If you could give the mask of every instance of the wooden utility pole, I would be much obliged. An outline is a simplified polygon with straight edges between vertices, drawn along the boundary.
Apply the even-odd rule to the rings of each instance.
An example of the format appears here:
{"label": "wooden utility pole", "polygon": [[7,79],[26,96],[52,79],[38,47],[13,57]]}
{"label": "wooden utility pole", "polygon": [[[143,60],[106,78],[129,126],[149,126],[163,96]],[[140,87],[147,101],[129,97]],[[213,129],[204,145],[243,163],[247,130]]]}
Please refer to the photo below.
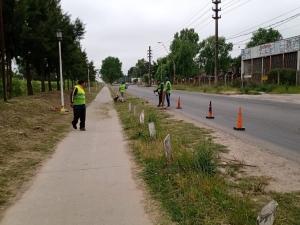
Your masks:
{"label": "wooden utility pole", "polygon": [[152,52],[151,54],[152,49],[151,51],[151,46],[149,46],[148,54],[149,60],[149,70],[148,68],[149,76],[149,81],[148,86],[150,87],[152,82],[151,81],[151,60]]}
{"label": "wooden utility pole", "polygon": [[222,16],[218,16],[218,12],[221,11],[221,7],[219,10],[218,6],[221,2],[221,0],[215,0],[211,2],[216,5],[215,8],[216,9],[211,9],[215,12],[215,16],[211,17],[214,19],[215,19],[215,86],[219,85],[218,84],[218,19],[222,18],[220,17]]}
{"label": "wooden utility pole", "polygon": [[1,71],[2,75],[3,89],[3,96],[4,102],[7,102],[6,89],[6,85],[5,70],[5,66],[4,49],[4,34],[3,21],[2,0],[0,0],[0,34],[1,44],[0,48],[1,52]]}

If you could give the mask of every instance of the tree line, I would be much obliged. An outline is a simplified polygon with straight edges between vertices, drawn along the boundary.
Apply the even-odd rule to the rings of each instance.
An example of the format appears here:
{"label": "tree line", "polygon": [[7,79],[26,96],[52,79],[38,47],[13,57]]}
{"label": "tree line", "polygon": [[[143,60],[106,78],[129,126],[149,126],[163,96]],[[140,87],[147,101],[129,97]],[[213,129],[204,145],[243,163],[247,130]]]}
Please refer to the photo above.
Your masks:
{"label": "tree line", "polygon": [[[170,78],[183,79],[198,76],[203,73],[210,75],[214,75],[215,60],[214,62],[215,54],[215,36],[211,36],[199,42],[199,35],[192,29],[188,29],[186,28],[175,34],[170,46],[169,54],[164,57],[160,58],[151,65],[151,77],[155,79],[162,79],[167,76]],[[231,57],[230,52],[233,48],[233,43],[227,42],[225,37],[219,37],[219,46],[218,69],[226,73],[230,67],[234,72],[238,72],[241,66],[241,55],[235,57]],[[269,29],[259,28],[252,36],[246,46],[248,48],[280,40],[282,36],[278,31],[271,28]],[[128,76],[133,78],[140,77],[147,81],[148,71],[147,69],[149,64],[145,59],[138,59],[137,63],[128,70]]]}
{"label": "tree line", "polygon": [[[51,82],[57,82],[57,88],[60,88],[59,81],[60,83],[59,56],[58,43],[56,35],[57,29],[62,29],[61,53],[63,65],[62,64],[63,79],[70,81],[73,85],[76,80],[81,79],[87,80],[87,72],[89,68],[90,81],[94,81],[97,71],[94,66],[94,62],[88,60],[87,54],[81,45],[80,41],[84,38],[85,30],[85,25],[81,19],[77,17],[73,22],[70,15],[62,10],[59,0],[0,0],[0,23],[1,63],[2,85],[1,85],[4,101],[12,97],[13,89],[13,78],[24,78],[27,82],[27,89],[28,95],[33,95],[32,80],[38,80],[41,84],[41,91],[44,92],[47,90],[52,91],[52,87]],[[18,72],[13,71],[13,66],[17,66]]]}

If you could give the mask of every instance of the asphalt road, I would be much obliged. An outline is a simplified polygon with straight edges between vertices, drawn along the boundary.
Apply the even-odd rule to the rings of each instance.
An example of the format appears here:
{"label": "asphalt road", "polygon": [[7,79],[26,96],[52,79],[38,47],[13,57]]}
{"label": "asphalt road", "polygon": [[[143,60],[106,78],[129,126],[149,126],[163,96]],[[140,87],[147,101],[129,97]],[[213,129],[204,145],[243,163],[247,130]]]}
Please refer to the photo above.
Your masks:
{"label": "asphalt road", "polygon": [[[199,93],[195,93],[173,90],[171,96],[171,110],[179,111],[180,113],[204,123],[215,129],[220,129],[228,133],[264,149],[280,154],[297,162],[300,162],[300,104],[284,103],[265,100],[264,101],[251,99],[239,98],[221,95],[214,95]],[[128,94],[135,95],[146,99],[154,103],[158,103],[158,97],[154,95],[152,90],[156,87],[147,88],[130,85],[127,91]],[[245,127],[245,131],[236,131],[232,128],[236,126],[238,115],[238,108],[242,106],[242,111],[243,127]],[[212,111],[215,119],[211,120],[206,119],[210,100],[212,103]],[[179,96],[180,97],[182,109],[176,109]]]}

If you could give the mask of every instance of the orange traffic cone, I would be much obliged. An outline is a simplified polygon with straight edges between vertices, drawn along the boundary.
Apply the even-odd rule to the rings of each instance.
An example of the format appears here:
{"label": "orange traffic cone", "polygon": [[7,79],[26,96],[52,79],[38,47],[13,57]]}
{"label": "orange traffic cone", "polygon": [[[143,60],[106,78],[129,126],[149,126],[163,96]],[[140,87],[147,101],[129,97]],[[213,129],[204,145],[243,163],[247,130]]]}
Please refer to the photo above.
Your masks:
{"label": "orange traffic cone", "polygon": [[211,100],[210,102],[208,114],[209,115],[205,117],[208,119],[214,119],[214,117],[212,115],[212,111]]}
{"label": "orange traffic cone", "polygon": [[246,129],[242,127],[242,109],[243,108],[239,107],[239,111],[237,125],[238,126],[234,127],[234,130],[244,130]]}
{"label": "orange traffic cone", "polygon": [[183,109],[181,107],[180,100],[180,96],[178,99],[178,105],[176,109]]}

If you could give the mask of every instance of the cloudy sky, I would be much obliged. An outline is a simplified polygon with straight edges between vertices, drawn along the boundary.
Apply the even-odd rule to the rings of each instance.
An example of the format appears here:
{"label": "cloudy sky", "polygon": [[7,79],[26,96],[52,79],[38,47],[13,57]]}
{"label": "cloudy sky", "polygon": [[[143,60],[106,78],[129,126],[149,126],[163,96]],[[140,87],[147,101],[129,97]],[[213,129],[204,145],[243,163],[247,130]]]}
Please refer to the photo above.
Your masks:
{"label": "cloudy sky", "polygon": [[[118,57],[123,64],[122,71],[126,75],[130,67],[135,66],[137,60],[143,58],[147,60],[147,51],[150,45],[153,52],[153,61],[168,54],[162,45],[157,42],[163,42],[169,52],[169,46],[174,34],[185,28],[193,28],[199,35],[200,41],[214,34],[215,30],[215,24],[212,18],[214,5],[211,0],[75,0],[61,0],[61,6],[64,12],[70,14],[73,20],[80,18],[86,26],[86,30],[85,39],[81,42],[88,55],[89,60],[93,60],[97,69],[101,68],[102,60],[109,56]],[[238,56],[244,45],[251,37],[251,33],[260,27],[267,28],[272,27],[280,31],[284,38],[300,35],[300,0],[222,0],[219,6],[222,9],[220,13],[222,17],[219,21],[219,36],[224,36],[231,42],[235,44],[231,53],[232,56]],[[241,36],[237,38],[229,39],[236,36]]]}

